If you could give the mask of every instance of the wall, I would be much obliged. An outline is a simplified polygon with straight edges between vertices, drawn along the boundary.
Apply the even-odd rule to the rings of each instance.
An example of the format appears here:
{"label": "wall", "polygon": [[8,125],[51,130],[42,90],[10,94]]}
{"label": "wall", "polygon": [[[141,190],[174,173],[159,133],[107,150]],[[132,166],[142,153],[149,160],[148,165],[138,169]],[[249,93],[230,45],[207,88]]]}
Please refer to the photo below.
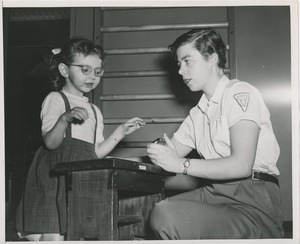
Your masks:
{"label": "wall", "polygon": [[[106,72],[131,71],[171,71],[172,75],[163,76],[118,78],[104,78],[100,87],[99,96],[106,95],[129,94],[137,95],[140,94],[175,94],[177,98],[166,100],[115,101],[100,101],[97,96],[95,102],[100,106],[105,118],[129,118],[138,116],[143,118],[164,117],[180,117],[184,118],[188,113],[189,109],[197,103],[201,93],[197,93],[191,94],[187,87],[183,83],[177,72],[176,64],[170,53],[157,53],[153,54],[109,55],[106,57]],[[227,22],[227,7],[218,7],[200,8],[153,8],[143,9],[139,8],[102,10],[102,25],[106,27],[119,26],[189,24],[196,23],[218,23]],[[140,31],[108,33],[102,33],[102,44],[105,49],[128,48],[149,48],[166,47],[174,41],[178,36],[187,31],[187,29],[172,30],[156,31]],[[150,142],[166,133],[170,136],[176,131],[180,123],[159,124],[149,123],[141,130],[125,138],[124,141],[130,142],[135,141]],[[146,155],[146,148],[118,148],[113,153],[114,155],[126,157]],[[116,125],[106,125],[105,132],[105,136],[108,136],[114,129]],[[227,28],[220,28],[218,29],[227,43]]]}
{"label": "wall", "polygon": [[247,81],[257,87],[261,92],[270,111],[273,128],[281,149],[278,166],[281,173],[280,178],[281,189],[283,196],[283,204],[285,220],[292,220],[292,179],[291,174],[292,170],[291,119],[291,67],[290,26],[290,12],[289,7],[235,7],[236,48],[237,74],[239,79]]}

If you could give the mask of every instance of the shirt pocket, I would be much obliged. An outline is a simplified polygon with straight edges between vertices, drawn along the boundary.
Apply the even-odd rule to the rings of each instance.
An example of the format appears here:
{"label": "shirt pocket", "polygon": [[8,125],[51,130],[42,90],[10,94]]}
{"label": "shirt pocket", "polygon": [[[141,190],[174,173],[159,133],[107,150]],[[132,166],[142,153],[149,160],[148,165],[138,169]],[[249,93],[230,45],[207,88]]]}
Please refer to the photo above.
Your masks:
{"label": "shirt pocket", "polygon": [[222,157],[225,157],[230,155],[231,154],[230,149],[230,138],[228,122],[226,118],[227,117],[221,116],[220,118],[211,123],[210,129],[211,141],[212,145],[216,152],[218,154]]}

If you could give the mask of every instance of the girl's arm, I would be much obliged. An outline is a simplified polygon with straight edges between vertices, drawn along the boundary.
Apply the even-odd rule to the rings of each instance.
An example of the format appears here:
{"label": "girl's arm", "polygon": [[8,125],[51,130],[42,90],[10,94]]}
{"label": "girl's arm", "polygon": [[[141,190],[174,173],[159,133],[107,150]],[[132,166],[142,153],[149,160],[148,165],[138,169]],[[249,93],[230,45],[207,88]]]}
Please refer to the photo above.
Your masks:
{"label": "girl's arm", "polygon": [[[248,120],[241,120],[230,128],[231,155],[227,157],[215,159],[190,159],[190,165],[187,172],[188,175],[209,179],[220,180],[236,179],[241,178],[248,177],[251,173],[255,159],[259,132],[259,128],[257,124]],[[166,137],[168,147],[155,144],[150,144],[147,151],[153,162],[168,171],[176,173],[183,173],[184,168],[183,163],[185,160],[184,156],[185,146],[184,146],[177,142],[173,144],[170,139]]]}
{"label": "girl's arm", "polygon": [[73,122],[75,119],[83,121],[87,119],[88,117],[88,113],[86,109],[81,107],[75,107],[71,110],[67,111],[60,116],[55,124],[52,129],[47,132],[44,136],[43,138],[45,146],[50,150],[54,150],[60,146],[64,138],[64,134],[67,128],[68,124]]}
{"label": "girl's arm", "polygon": [[142,119],[138,118],[133,118],[118,126],[116,129],[107,139],[102,142],[95,145],[95,151],[98,157],[99,158],[103,158],[107,156],[116,146],[125,136],[130,134],[136,130],[144,126],[145,124]]}

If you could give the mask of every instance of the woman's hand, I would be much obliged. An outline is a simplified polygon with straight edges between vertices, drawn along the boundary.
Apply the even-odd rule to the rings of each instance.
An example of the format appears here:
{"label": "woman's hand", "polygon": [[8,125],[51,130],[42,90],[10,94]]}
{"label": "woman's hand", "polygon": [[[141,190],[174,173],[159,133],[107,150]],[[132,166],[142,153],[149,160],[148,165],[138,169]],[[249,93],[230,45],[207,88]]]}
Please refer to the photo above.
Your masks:
{"label": "woman's hand", "polygon": [[153,163],[161,167],[165,170],[171,172],[178,173],[182,173],[184,168],[183,166],[184,158],[179,158],[173,144],[166,134],[164,134],[164,138],[166,142],[166,145],[162,145],[154,143],[149,144],[147,149],[148,155]]}
{"label": "woman's hand", "polygon": [[78,122],[82,122],[89,118],[88,112],[85,108],[79,107],[74,107],[74,108],[70,110],[65,112],[63,115],[67,123],[70,123],[75,121],[76,119]]}

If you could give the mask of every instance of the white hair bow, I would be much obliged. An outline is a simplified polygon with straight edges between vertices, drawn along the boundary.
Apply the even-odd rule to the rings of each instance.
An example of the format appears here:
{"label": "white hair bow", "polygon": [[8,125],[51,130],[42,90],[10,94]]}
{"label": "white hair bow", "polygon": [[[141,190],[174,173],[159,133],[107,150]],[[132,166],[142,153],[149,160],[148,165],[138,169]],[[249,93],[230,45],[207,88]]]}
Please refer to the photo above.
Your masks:
{"label": "white hair bow", "polygon": [[52,53],[55,55],[59,54],[61,52],[61,48],[56,48],[52,50]]}

